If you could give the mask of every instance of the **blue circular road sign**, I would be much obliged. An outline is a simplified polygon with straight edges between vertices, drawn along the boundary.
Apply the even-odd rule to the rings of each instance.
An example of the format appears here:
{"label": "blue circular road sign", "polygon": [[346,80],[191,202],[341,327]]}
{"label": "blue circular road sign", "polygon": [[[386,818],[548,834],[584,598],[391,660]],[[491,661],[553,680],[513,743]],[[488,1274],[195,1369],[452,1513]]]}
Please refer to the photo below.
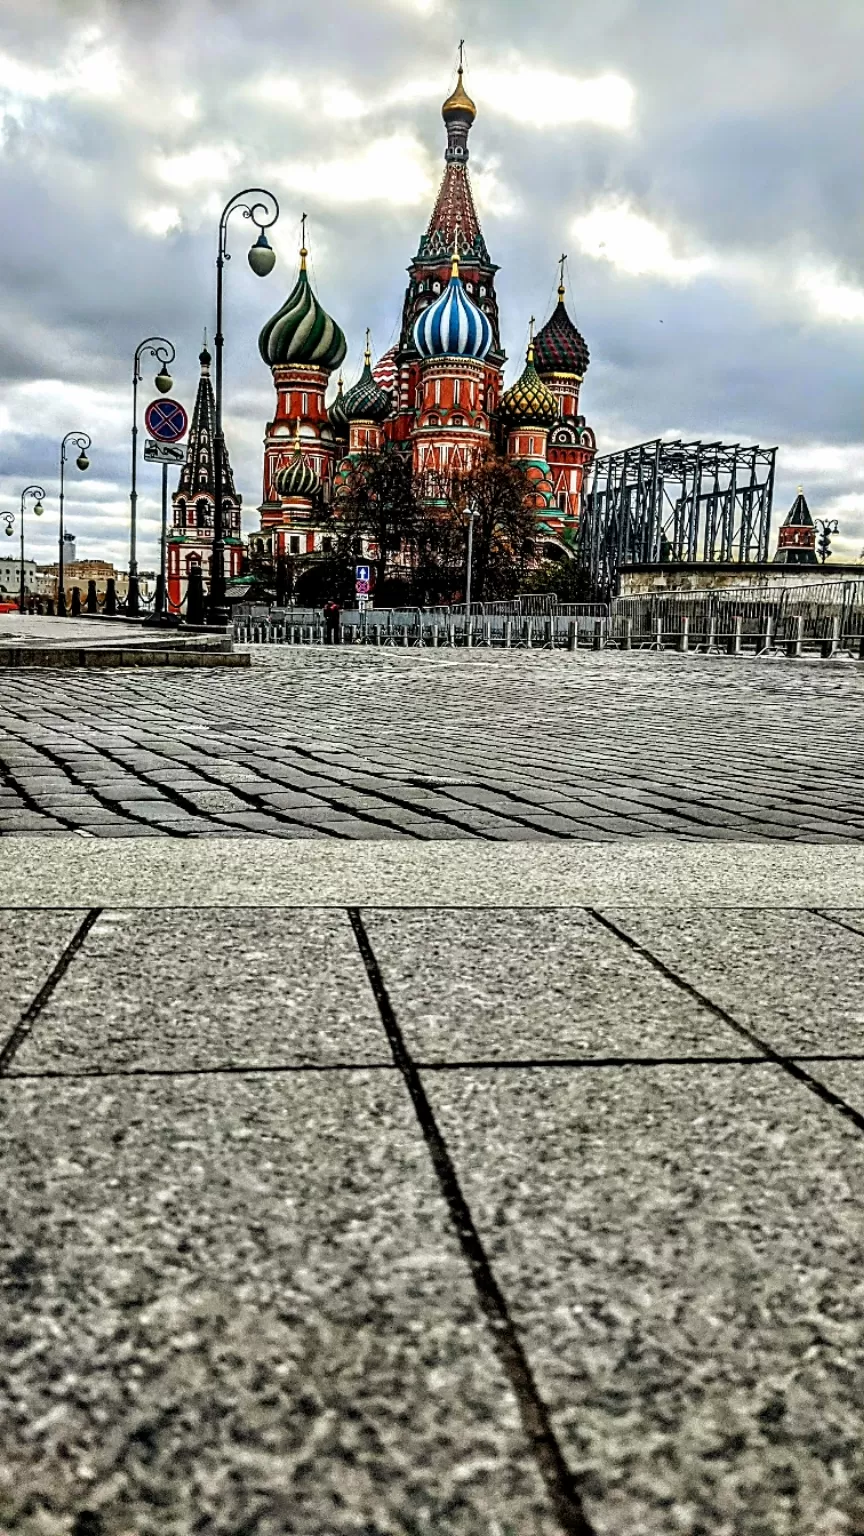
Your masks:
{"label": "blue circular road sign", "polygon": [[179,402],[165,398],[152,401],[145,413],[145,425],[152,438],[164,443],[176,442],[185,435],[188,427],[188,418],[186,410]]}

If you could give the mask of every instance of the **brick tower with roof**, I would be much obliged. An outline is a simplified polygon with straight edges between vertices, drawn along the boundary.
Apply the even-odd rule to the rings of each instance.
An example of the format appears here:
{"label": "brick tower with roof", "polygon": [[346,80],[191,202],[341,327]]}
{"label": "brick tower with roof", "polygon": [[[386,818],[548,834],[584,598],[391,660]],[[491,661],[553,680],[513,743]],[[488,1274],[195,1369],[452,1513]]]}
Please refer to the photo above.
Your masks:
{"label": "brick tower with roof", "polygon": [[415,328],[421,313],[441,296],[450,281],[453,252],[458,252],[461,281],[467,298],[487,317],[491,339],[483,370],[483,408],[489,416],[496,411],[501,391],[501,372],[505,359],[501,344],[495,276],[499,268],[490,258],[475,207],[468,167],[468,138],[478,110],[465,89],[461,49],[456,88],[441,107],[447,133],[444,172],[431,218],[410,267],[398,346],[381,360],[375,375],[383,385],[392,371],[396,414],[388,434],[397,441],[407,439],[412,432],[420,382],[420,359],[415,342]]}
{"label": "brick tower with roof", "polygon": [[816,549],[816,528],[802,489],[799,485],[796,498],[784,522],[778,530],[778,545],[774,560],[776,564],[814,566],[818,564]]}
{"label": "brick tower with roof", "polygon": [[[200,377],[188,440],[186,461],[181,472],[177,489],[172,496],[173,513],[167,548],[167,586],[169,603],[175,611],[185,596],[191,564],[199,564],[207,581],[212,558],[215,481],[213,446],[215,427],[215,402],[210,373],[212,359],[206,341],[199,357]],[[223,457],[223,513],[225,532],[225,574],[229,580],[239,574],[243,556],[241,532],[241,496],[237,493],[226,444]]]}

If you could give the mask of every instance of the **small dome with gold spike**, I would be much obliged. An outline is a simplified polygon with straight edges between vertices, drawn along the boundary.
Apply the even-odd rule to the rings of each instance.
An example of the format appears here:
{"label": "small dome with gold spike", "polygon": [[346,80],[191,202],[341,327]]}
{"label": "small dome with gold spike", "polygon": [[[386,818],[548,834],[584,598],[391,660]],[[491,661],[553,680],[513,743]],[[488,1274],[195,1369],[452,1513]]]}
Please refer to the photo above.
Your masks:
{"label": "small dome with gold spike", "polygon": [[449,122],[451,118],[458,116],[465,118],[472,123],[477,115],[477,107],[465,90],[463,82],[463,68],[461,64],[458,68],[458,76],[456,88],[442,106],[442,115],[445,122]]}
{"label": "small dome with gold spike", "polygon": [[550,427],[557,421],[559,414],[559,404],[554,394],[538,375],[534,360],[533,337],[527,349],[525,368],[521,376],[502,396],[500,407],[500,416],[507,426],[523,426]]}
{"label": "small dome with gold spike", "polygon": [[360,378],[344,397],[343,410],[348,422],[362,420],[379,423],[384,421],[391,412],[393,400],[391,392],[382,389],[373,376],[371,364],[370,333],[368,329],[363,371]]}
{"label": "small dome with gold spike", "polygon": [[275,478],[275,488],[280,498],[304,498],[312,501],[317,495],[321,486],[320,478],[314,468],[306,462],[303,455],[298,425],[295,435],[293,456],[289,463],[279,470]]}

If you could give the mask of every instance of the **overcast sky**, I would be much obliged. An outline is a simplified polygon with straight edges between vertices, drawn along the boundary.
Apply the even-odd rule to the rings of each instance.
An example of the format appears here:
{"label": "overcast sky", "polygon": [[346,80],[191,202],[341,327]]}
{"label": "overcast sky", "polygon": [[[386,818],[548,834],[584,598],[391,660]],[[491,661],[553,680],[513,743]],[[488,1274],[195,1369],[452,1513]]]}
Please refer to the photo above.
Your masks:
{"label": "overcast sky", "polygon": [[[475,193],[498,280],[509,379],[521,368],[529,315],[545,319],[555,296],[557,256],[569,253],[569,302],[592,352],[582,403],[602,451],[662,435],[780,445],[775,525],[803,482],[813,512],[841,520],[835,553],[858,559],[864,545],[862,406],[864,307],[860,80],[864,11],[855,0],[543,0],[315,0],[4,0],[0,12],[0,189],[4,235],[0,268],[0,507],[14,508],[27,480],[41,481],[50,496],[45,518],[27,523],[28,548],[44,560],[55,557],[58,439],[75,427],[93,435],[91,472],[68,475],[67,526],[78,535],[79,553],[127,563],[132,354],[141,338],[159,332],[176,342],[175,395],[192,406],[203,326],[213,331],[215,231],[223,202],[249,184],[271,187],[283,209],[273,237],[279,262],[268,280],[255,279],[245,260],[249,226],[234,218],[226,280],[226,432],[249,531],[261,496],[262,434],[274,401],[270,376],[257,354],[257,332],[294,284],[300,212],[308,211],[312,277],[320,298],[348,335],[347,384],[360,372],[366,324],[377,355],[395,340],[408,264],[434,201],[445,142],[439,106],[452,85],[458,39],[466,37],[466,83],[479,108],[470,146]],[[140,467],[140,560],[156,561],[159,470]]]}

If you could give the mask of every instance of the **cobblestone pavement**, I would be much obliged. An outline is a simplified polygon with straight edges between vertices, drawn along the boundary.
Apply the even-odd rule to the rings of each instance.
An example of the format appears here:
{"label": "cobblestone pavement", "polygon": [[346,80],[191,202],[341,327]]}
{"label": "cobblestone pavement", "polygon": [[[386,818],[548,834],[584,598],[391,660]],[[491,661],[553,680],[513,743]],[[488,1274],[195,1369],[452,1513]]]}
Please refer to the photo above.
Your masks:
{"label": "cobblestone pavement", "polygon": [[269,834],[287,838],[553,840],[679,839],[861,841],[864,833],[860,788],[864,669],[849,664],[644,655],[318,650],[257,649],[251,672],[199,675],[11,674],[0,678],[0,835],[24,832],[183,837]]}
{"label": "cobblestone pavement", "polygon": [[310,907],[289,912],[251,903],[238,880],[238,908],[57,910],[2,912],[6,946],[17,957],[0,1000],[0,1422],[0,1529],[21,1536],[285,1536],[441,1536],[838,1535],[864,1530],[862,1183],[864,1176],[864,910],[701,909],[691,890],[675,906],[553,910]]}

